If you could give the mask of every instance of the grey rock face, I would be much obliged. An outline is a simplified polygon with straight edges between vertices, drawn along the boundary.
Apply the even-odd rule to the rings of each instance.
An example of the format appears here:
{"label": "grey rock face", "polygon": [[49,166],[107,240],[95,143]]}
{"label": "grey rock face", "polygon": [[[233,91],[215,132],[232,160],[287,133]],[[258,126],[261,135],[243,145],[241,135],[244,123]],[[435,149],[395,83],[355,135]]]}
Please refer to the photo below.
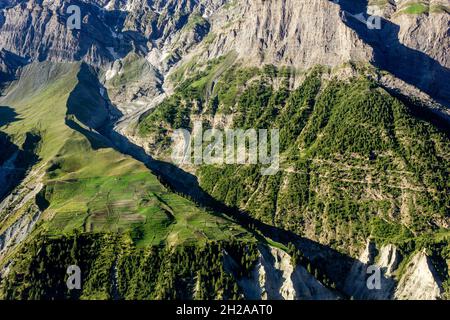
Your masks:
{"label": "grey rock face", "polygon": [[245,277],[238,281],[239,285],[242,289],[247,299],[265,299],[294,300],[298,299],[303,300],[329,300],[338,299],[339,296],[324,286],[310,274],[306,270],[305,268],[299,265],[293,266],[291,262],[291,258],[286,252],[274,247],[259,246],[260,258],[249,278]]}
{"label": "grey rock face", "polygon": [[[442,5],[443,1],[430,1],[429,5],[424,7],[425,13],[408,13],[407,6],[412,3],[408,1],[390,1],[383,6],[366,6],[364,1],[357,1],[341,0],[339,3],[344,13],[346,24],[355,31],[361,39],[372,47],[374,52],[372,64],[391,73],[398,78],[428,94],[448,107],[450,103],[450,85],[446,79],[450,79],[450,71],[448,63],[450,15],[448,13],[450,9],[448,1],[443,7],[448,9],[435,9],[438,4]],[[364,18],[368,18],[367,12],[380,18],[380,28],[371,30],[367,28],[365,24],[353,17],[362,13]]]}
{"label": "grey rock face", "polygon": [[431,262],[424,252],[417,253],[408,264],[405,273],[401,279],[396,290],[395,295],[395,299],[418,300],[431,300],[440,299],[442,296],[443,290],[436,271]]}
{"label": "grey rock face", "polygon": [[[195,54],[206,60],[218,57],[233,51],[248,65],[274,64],[294,66],[300,69],[307,69],[317,64],[332,66],[338,66],[351,60],[371,64],[390,73],[408,84],[412,85],[448,106],[450,93],[450,86],[445,79],[450,78],[449,64],[449,14],[445,11],[432,11],[428,14],[403,14],[402,7],[387,5],[390,10],[367,5],[367,1],[342,0],[337,3],[326,0],[297,1],[293,0],[270,1],[256,0],[241,0],[217,10],[209,19],[211,26],[209,41],[200,46]],[[368,28],[368,22],[379,18],[379,28]]]}
{"label": "grey rock face", "polygon": [[[423,252],[418,252],[412,255],[406,267],[406,271],[399,275],[399,264],[407,257],[402,257],[397,248],[391,244],[386,245],[377,250],[374,242],[368,241],[365,249],[354,263],[345,283],[344,289],[345,293],[357,299],[391,299],[408,300],[412,299],[429,300],[433,300],[442,298],[443,291],[439,277],[431,262],[430,258]],[[370,288],[367,284],[367,279],[372,273],[368,271],[370,266],[374,266],[380,270],[380,288]]]}
{"label": "grey rock face", "polygon": [[100,64],[113,58],[105,48],[114,46],[115,40],[109,27],[100,18],[94,7],[80,3],[83,24],[80,30],[70,30],[67,25],[67,18],[71,15],[66,12],[70,3],[63,1],[54,1],[48,6],[46,2],[31,0],[3,10],[4,22],[0,27],[0,46],[18,55],[33,60],[70,61],[83,59],[94,64]]}
{"label": "grey rock face", "polygon": [[[361,254],[358,260],[355,261],[345,283],[344,289],[345,293],[354,298],[359,299],[372,299],[383,300],[390,299],[393,293],[395,282],[390,276],[392,265],[396,264],[397,256],[398,254],[394,246],[384,247],[381,250],[381,256],[385,257],[377,263],[375,262],[375,258],[378,252],[373,242],[368,241],[365,249]],[[371,275],[368,271],[370,265],[373,265],[380,269],[380,288],[369,288],[367,284],[368,277]]]}
{"label": "grey rock face", "polygon": [[[316,64],[337,65],[350,60],[357,60],[370,61],[372,55],[370,47],[366,45],[358,38],[357,34],[345,25],[340,16],[340,7],[332,2],[320,0],[303,1],[287,0],[277,1],[245,0],[239,2],[236,8],[228,13],[224,13],[217,17],[217,27],[213,29],[213,33],[217,33],[215,42],[207,49],[210,56],[217,56],[233,50],[248,62],[252,64],[268,63],[292,65],[306,69]],[[223,18],[227,14],[227,19]]]}
{"label": "grey rock face", "polygon": [[[190,14],[197,13],[201,15],[206,11],[224,2],[211,0],[201,1],[175,0],[169,1],[67,1],[30,0],[15,3],[11,2],[14,6],[5,7],[0,13],[0,47],[12,52],[22,57],[26,57],[32,60],[67,61],[82,60],[94,65],[104,66],[126,56],[129,52],[133,51],[145,54],[159,42],[163,42],[187,25]],[[67,21],[72,14],[67,10],[71,4],[79,5],[81,14],[81,26],[80,30],[68,28]]]}

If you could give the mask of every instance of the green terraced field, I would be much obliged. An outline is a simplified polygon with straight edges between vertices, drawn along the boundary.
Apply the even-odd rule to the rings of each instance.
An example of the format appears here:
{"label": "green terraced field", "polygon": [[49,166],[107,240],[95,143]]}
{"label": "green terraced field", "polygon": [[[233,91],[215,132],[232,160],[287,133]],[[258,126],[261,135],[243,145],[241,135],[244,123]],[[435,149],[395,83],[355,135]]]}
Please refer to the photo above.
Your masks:
{"label": "green terraced field", "polygon": [[[40,228],[50,235],[69,234],[75,232],[109,232],[130,233],[134,241],[140,246],[165,244],[174,245],[182,243],[203,243],[208,240],[215,240],[237,238],[250,240],[251,238],[245,230],[226,218],[208,212],[164,187],[152,173],[140,162],[115,150],[106,138],[102,137],[94,128],[101,126],[107,116],[107,111],[89,72],[81,64],[60,64],[40,63],[26,68],[27,76],[10,87],[6,95],[1,100],[0,104],[10,106],[18,115],[19,121],[13,122],[0,128],[20,146],[27,132],[34,132],[42,138],[37,154],[40,160],[36,167],[42,166],[46,171],[43,180],[44,186],[41,193],[48,205],[43,214]],[[84,99],[76,99],[77,104],[69,104],[75,95]]]}

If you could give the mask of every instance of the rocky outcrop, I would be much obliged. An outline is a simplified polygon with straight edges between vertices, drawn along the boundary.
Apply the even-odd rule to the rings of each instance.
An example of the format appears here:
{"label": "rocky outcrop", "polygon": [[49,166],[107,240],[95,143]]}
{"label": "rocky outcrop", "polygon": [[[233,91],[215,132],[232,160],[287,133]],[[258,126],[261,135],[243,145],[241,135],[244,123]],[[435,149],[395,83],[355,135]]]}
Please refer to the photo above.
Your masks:
{"label": "rocky outcrop", "polygon": [[159,72],[148,60],[133,53],[131,53],[123,59],[115,61],[111,68],[107,70],[104,77],[105,87],[106,90],[101,93],[105,98],[109,98],[112,102],[121,112],[125,116],[133,112],[145,111],[148,105],[150,105],[157,95],[162,94],[162,80]]}
{"label": "rocky outcrop", "polygon": [[[184,57],[186,62],[195,59],[206,60],[219,57],[231,52],[236,52],[238,57],[246,65],[259,65],[264,64],[287,65],[305,70],[317,64],[337,66],[349,61],[360,61],[371,64],[390,73],[401,81],[395,82],[397,91],[415,91],[404,87],[413,86],[445,106],[449,107],[450,84],[444,80],[450,76],[448,56],[449,46],[449,14],[444,10],[436,10],[437,4],[432,5],[428,14],[402,14],[402,7],[390,0],[383,10],[376,6],[368,6],[366,1],[341,0],[340,2],[324,0],[296,1],[292,0],[272,1],[254,0],[239,0],[219,9],[207,19],[211,25],[211,29],[206,40],[192,52]],[[369,28],[368,23],[379,16],[379,28]],[[421,94],[414,96],[421,100]]]}
{"label": "rocky outcrop", "polygon": [[[344,291],[346,294],[356,299],[375,299],[380,300],[391,299],[410,300],[408,299],[428,300],[441,299],[443,292],[439,277],[430,260],[423,251],[413,254],[410,259],[405,271],[399,274],[399,267],[401,262],[409,257],[402,257],[398,250],[394,245],[390,244],[382,246],[378,252],[374,242],[368,241],[366,247],[358,259],[354,263],[350,272],[345,282]],[[375,274],[375,270],[379,270],[379,288],[370,286],[368,278]]]}
{"label": "rocky outcrop", "polygon": [[[387,71],[402,80],[428,94],[441,103],[449,107],[450,85],[447,80],[450,76],[448,52],[450,47],[449,33],[450,9],[448,2],[437,0],[433,1],[415,2],[405,0],[397,1],[375,2],[370,6],[365,6],[363,1],[340,0],[339,3],[343,11],[346,23],[351,28],[357,32],[358,36],[373,48],[373,59],[372,64],[379,68]],[[376,29],[367,29],[365,21],[371,17],[377,17],[379,24]]]}
{"label": "rocky outcrop", "polygon": [[440,63],[443,67],[450,68],[450,58],[448,54],[450,50],[450,31],[449,27],[450,23],[450,15],[443,11],[432,11],[428,14],[422,14],[418,15],[410,14],[400,14],[394,15],[391,19],[392,22],[399,26],[399,30],[398,37],[400,42],[410,48],[423,52]]}
{"label": "rocky outcrop", "polygon": [[300,265],[294,266],[292,264],[291,257],[279,248],[259,246],[260,257],[256,266],[249,277],[240,279],[238,283],[247,299],[273,299],[294,300],[298,299],[302,300],[323,299],[321,300],[336,299],[340,297],[325,287]]}
{"label": "rocky outcrop", "polygon": [[429,257],[423,252],[418,252],[411,260],[408,264],[395,292],[395,299],[412,300],[434,300],[442,298],[443,290],[436,271],[431,262]]}
{"label": "rocky outcrop", "polygon": [[394,245],[390,244],[389,244],[382,247],[379,254],[378,263],[376,263],[384,269],[384,274],[389,277],[393,276],[394,272],[397,268],[402,258],[398,250]]}
{"label": "rocky outcrop", "polygon": [[[350,272],[345,282],[344,288],[344,292],[348,295],[356,299],[379,299],[383,300],[391,298],[394,289],[395,281],[390,276],[392,273],[392,268],[398,264],[398,253],[395,247],[391,246],[385,246],[380,251],[381,259],[376,263],[375,258],[378,252],[374,243],[369,241],[368,242],[365,249],[354,263]],[[375,266],[380,272],[380,288],[368,288],[368,277],[374,272],[368,269],[371,265]]]}
{"label": "rocky outcrop", "polygon": [[[26,180],[20,185],[6,198],[0,203],[1,221],[0,228],[0,262],[2,262],[3,255],[8,252],[11,248],[23,241],[32,230],[39,219],[42,212],[38,206],[34,202],[36,195],[43,189],[43,184],[41,183],[42,175],[35,172],[33,173],[38,175],[35,179],[31,178]],[[17,219],[12,215],[22,211],[22,213]],[[8,227],[8,218],[12,218],[14,222],[12,222]],[[5,215],[3,213],[11,213]],[[5,223],[7,227],[4,229]]]}
{"label": "rocky outcrop", "polygon": [[[447,53],[450,48],[449,30],[450,12],[450,5],[448,1],[444,0],[433,0],[413,2],[409,0],[391,0],[383,2],[370,0],[369,3],[368,12],[374,14],[381,16],[388,21],[398,26],[398,39],[400,43],[408,47],[422,52],[439,62],[443,66],[450,67],[450,61]],[[410,9],[414,4],[418,8],[415,13],[411,13]]]}
{"label": "rocky outcrop", "polygon": [[[108,52],[107,47],[114,47],[115,40],[110,29],[112,26],[107,25],[100,17],[98,10],[84,3],[74,2],[81,7],[83,25],[80,30],[71,30],[66,23],[70,15],[67,10],[70,3],[61,0],[55,1],[30,0],[4,10],[2,14],[4,18],[0,26],[0,46],[21,57],[28,58],[32,60],[71,61],[83,59],[94,64],[103,64],[115,58]],[[120,14],[116,14],[115,20],[120,20]]]}
{"label": "rocky outcrop", "polygon": [[0,262],[3,255],[9,247],[13,246],[19,243],[24,240],[31,231],[41,215],[41,211],[35,206],[29,208],[30,209],[28,213],[17,220],[14,224],[7,228],[4,232],[0,234]]}

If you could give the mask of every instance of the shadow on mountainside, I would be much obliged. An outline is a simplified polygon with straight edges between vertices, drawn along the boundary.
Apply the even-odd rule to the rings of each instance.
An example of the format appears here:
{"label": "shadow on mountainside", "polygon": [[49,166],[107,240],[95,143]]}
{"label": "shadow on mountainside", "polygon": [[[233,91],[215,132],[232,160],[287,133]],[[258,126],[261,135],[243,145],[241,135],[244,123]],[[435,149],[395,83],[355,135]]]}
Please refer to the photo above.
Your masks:
{"label": "shadow on mountainside", "polygon": [[[294,244],[314,266],[318,267],[336,284],[336,288],[347,297],[353,296],[359,298],[371,297],[371,291],[366,286],[366,278],[371,275],[366,273],[368,265],[361,262],[328,246],[300,236],[294,233],[262,222],[252,217],[247,213],[234,207],[230,207],[215,199],[200,187],[197,177],[170,163],[153,159],[140,147],[132,143],[125,137],[112,130],[104,133],[114,142],[116,150],[129,155],[145,164],[158,178],[169,189],[187,198],[192,200],[200,206],[216,212],[223,213],[245,228],[261,241],[266,242],[265,237],[286,245],[290,243]],[[358,275],[353,277],[359,279],[360,285],[356,288],[349,286],[347,279],[352,270],[359,270]],[[381,284],[389,284],[389,290],[393,290],[392,279],[383,276],[383,270]],[[393,293],[389,292],[385,296],[389,296]]]}
{"label": "shadow on mountainside", "polygon": [[[115,9],[106,10],[95,4],[85,2],[81,0],[73,0],[71,1],[63,1],[59,7],[55,11],[51,13],[57,19],[59,24],[65,26],[75,39],[77,39],[78,46],[73,56],[73,60],[81,61],[87,56],[91,56],[92,60],[98,63],[111,62],[124,57],[135,48],[139,47],[137,44],[143,41],[143,37],[138,35],[138,33],[133,31],[122,31],[127,17],[127,13],[121,10]],[[75,5],[80,8],[81,20],[80,28],[74,28],[70,29],[67,27],[69,22],[73,23],[73,21],[69,21],[72,16],[73,12],[68,10],[70,5]],[[47,61],[51,56],[52,52],[45,48],[40,49],[36,58],[40,61]],[[72,58],[68,53],[66,58]],[[98,50],[101,51],[100,55]]]}
{"label": "shadow on mountainside", "polygon": [[67,102],[67,112],[65,120],[66,125],[72,129],[84,135],[90,143],[92,149],[97,150],[103,148],[112,148],[113,144],[98,131],[110,123],[110,121],[121,117],[122,113],[118,110],[110,110],[110,101],[106,90],[101,84],[95,74],[95,70],[85,63],[81,63],[77,76],[78,83],[69,95]]}
{"label": "shadow on mountainside", "polygon": [[380,17],[381,21],[381,29],[369,29],[365,23],[358,20],[354,16],[362,13],[365,20],[369,17],[367,14],[368,0],[340,0],[339,5],[344,13],[343,18],[344,23],[355,31],[360,38],[374,49],[373,65],[381,69],[388,71],[396,77],[416,87],[429,95],[437,101],[450,108],[450,70],[423,52],[410,48],[401,43],[399,39],[399,35],[400,27],[386,19]]}

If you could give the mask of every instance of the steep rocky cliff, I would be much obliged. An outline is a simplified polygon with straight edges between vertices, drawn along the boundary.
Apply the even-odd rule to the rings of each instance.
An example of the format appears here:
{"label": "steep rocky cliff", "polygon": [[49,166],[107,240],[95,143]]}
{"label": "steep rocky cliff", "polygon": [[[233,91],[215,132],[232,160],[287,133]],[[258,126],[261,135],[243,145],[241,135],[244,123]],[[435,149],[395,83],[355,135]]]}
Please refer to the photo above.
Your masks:
{"label": "steep rocky cliff", "polygon": [[301,265],[293,265],[292,257],[280,249],[273,247],[261,247],[259,249],[259,256],[257,264],[251,272],[250,277],[243,277],[239,282],[244,294],[247,299],[257,300],[260,299],[309,300],[325,300],[338,299],[339,295],[325,287],[316,279]]}
{"label": "steep rocky cliff", "polygon": [[342,20],[340,6],[330,1],[317,0],[307,1],[284,0],[280,1],[247,0],[237,2],[234,7],[217,13],[213,22],[212,32],[214,39],[211,44],[207,46],[206,53],[208,58],[220,56],[233,50],[237,52],[240,58],[244,58],[246,64],[259,65],[265,63],[280,65],[288,65],[306,69],[318,64],[335,66],[351,60],[370,61],[372,55],[371,48],[365,44],[352,29],[348,28]]}
{"label": "steep rocky cliff", "polygon": [[[398,248],[391,244],[382,246],[378,251],[375,244],[369,240],[365,249],[353,266],[346,280],[345,293],[357,299],[389,299],[412,300],[434,300],[443,298],[443,291],[441,281],[430,259],[425,252],[421,251],[413,253],[406,257],[401,256]],[[368,287],[368,278],[373,274],[377,268],[380,272],[379,287]],[[369,270],[369,266],[375,266],[375,268]],[[403,265],[400,271],[400,266],[403,262]]]}
{"label": "steep rocky cliff", "polygon": [[395,292],[395,299],[426,300],[442,299],[443,295],[443,291],[439,277],[429,258],[424,252],[420,252],[413,256],[413,257],[406,267],[406,269],[399,282]]}

